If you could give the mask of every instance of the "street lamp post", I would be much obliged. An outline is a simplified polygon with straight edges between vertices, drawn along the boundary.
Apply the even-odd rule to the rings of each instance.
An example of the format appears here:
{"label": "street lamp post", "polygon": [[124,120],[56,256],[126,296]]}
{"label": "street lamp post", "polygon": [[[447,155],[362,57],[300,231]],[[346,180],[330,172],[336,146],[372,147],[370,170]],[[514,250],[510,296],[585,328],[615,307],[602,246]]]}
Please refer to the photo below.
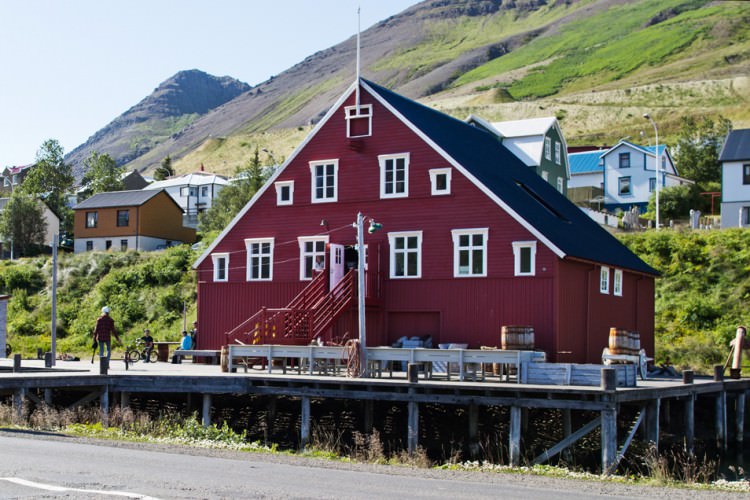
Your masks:
{"label": "street lamp post", "polygon": [[660,172],[661,156],[659,153],[658,128],[655,122],[648,113],[647,113],[642,116],[649,121],[653,126],[655,133],[655,145],[656,143],[655,160],[656,163],[655,168],[656,175],[655,196],[656,218],[656,229],[658,230],[660,227],[659,196],[661,179],[660,178]]}

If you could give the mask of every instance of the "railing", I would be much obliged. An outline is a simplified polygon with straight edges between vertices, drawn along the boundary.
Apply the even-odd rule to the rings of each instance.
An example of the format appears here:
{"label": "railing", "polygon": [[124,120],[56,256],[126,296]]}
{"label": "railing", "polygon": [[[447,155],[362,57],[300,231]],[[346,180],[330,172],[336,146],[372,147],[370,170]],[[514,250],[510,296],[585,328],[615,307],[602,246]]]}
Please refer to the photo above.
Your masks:
{"label": "railing", "polygon": [[354,295],[354,272],[350,270],[331,292],[327,292],[327,273],[318,273],[308,285],[284,308],[263,308],[252,316],[227,333],[227,343],[260,344],[286,342],[288,338],[293,343],[305,343],[322,335],[352,302]]}

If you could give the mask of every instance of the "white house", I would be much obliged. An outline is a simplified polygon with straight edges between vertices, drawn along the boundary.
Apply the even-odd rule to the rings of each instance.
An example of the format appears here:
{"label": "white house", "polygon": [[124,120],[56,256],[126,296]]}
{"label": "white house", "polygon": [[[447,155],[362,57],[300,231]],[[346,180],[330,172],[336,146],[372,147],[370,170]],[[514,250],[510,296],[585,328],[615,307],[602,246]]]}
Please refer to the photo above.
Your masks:
{"label": "white house", "polygon": [[195,227],[197,223],[197,216],[211,207],[219,192],[219,191],[230,182],[223,176],[200,171],[170,178],[162,181],[156,181],[144,187],[143,190],[159,190],[164,189],[177,203],[184,210],[186,226]]}
{"label": "white house", "polygon": [[722,168],[721,228],[738,227],[750,227],[750,129],[731,130],[724,143],[719,158]]}
{"label": "white house", "polygon": [[[60,234],[60,222],[59,218],[44,202],[40,201],[40,205],[42,209],[42,214],[43,218],[46,223],[46,230],[44,238],[44,244],[50,246],[52,245],[54,238]],[[4,253],[9,253],[11,250],[9,245],[5,246],[0,240],[0,257]],[[10,198],[0,198],[0,212],[1,214],[5,207]]]}

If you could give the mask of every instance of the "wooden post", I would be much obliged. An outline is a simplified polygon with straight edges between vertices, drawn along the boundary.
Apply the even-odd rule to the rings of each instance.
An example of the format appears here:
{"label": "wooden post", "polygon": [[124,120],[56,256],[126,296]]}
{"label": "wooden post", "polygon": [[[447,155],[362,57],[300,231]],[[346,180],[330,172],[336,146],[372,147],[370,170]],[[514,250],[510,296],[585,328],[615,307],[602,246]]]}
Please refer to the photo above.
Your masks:
{"label": "wooden post", "polygon": [[682,372],[683,382],[685,384],[693,384],[694,382],[694,371],[692,370],[685,370]]}
{"label": "wooden post", "polygon": [[103,427],[106,428],[108,427],[109,401],[109,390],[107,385],[105,385],[102,390],[100,398],[100,406],[101,422]]}
{"label": "wooden post", "polygon": [[301,424],[300,428],[301,432],[300,441],[300,448],[305,449],[310,442],[310,398],[307,396],[301,396]]}
{"label": "wooden post", "polygon": [[53,357],[51,352],[45,352],[44,354],[45,368],[49,368],[53,366]]}
{"label": "wooden post", "polygon": [[22,359],[20,354],[15,354],[13,357],[13,372],[16,373],[21,371],[21,359]]}
{"label": "wooden post", "polygon": [[413,401],[409,401],[408,404],[408,454],[414,454],[418,448],[419,426],[419,407],[417,402]]}
{"label": "wooden post", "polygon": [[100,357],[99,361],[100,375],[107,375],[108,373],[108,368],[109,364],[107,358],[105,357]]}
{"label": "wooden post", "polygon": [[695,423],[694,416],[695,398],[695,394],[691,393],[685,401],[684,415],[685,451],[692,455],[694,451],[694,445]]}
{"label": "wooden post", "polygon": [[203,394],[202,407],[202,423],[204,427],[209,427],[211,424],[211,417],[210,413],[212,401],[212,395],[207,393]]}
{"label": "wooden post", "polygon": [[726,450],[727,443],[726,422],[726,392],[722,390],[715,398],[715,427],[717,447],[722,450]]}
{"label": "wooden post", "polygon": [[264,441],[265,445],[268,446],[270,445],[273,435],[273,427],[276,415],[277,407],[277,400],[275,396],[271,396],[271,398],[268,403],[265,418]]}
{"label": "wooden post", "polygon": [[130,405],[130,393],[126,391],[122,391],[120,394],[120,406],[124,411],[124,409],[129,407]]}
{"label": "wooden post", "polygon": [[601,410],[601,430],[602,452],[602,474],[610,474],[615,464],[617,452],[617,413],[616,409]]}
{"label": "wooden post", "polygon": [[511,406],[510,411],[509,447],[510,461],[511,466],[517,467],[520,466],[520,452],[521,430],[521,426],[522,414],[521,407]]}
{"label": "wooden post", "polygon": [[474,404],[470,404],[468,408],[468,429],[469,451],[472,458],[474,458],[479,454],[478,433],[478,405]]}
{"label": "wooden post", "polygon": [[374,401],[369,399],[364,401],[364,431],[366,435],[370,435],[373,431],[374,413]]}
{"label": "wooden post", "polygon": [[44,401],[46,405],[51,406],[53,402],[53,390],[50,388],[45,388],[44,391]]}
{"label": "wooden post", "polygon": [[[563,433],[565,438],[568,438],[572,433],[572,418],[570,409],[562,409],[563,423]],[[572,452],[569,446],[562,451],[562,455],[565,460],[570,460],[572,457]]]}
{"label": "wooden post", "polygon": [[[20,387],[14,392],[13,403],[13,415],[14,423],[19,425],[23,423],[22,422],[24,411],[24,406],[26,394],[26,388]],[[20,359],[20,355],[16,355],[19,359]]]}
{"label": "wooden post", "polygon": [[646,408],[646,440],[652,444],[658,452],[659,447],[659,426],[660,406],[661,400],[657,398],[649,401]]}
{"label": "wooden post", "polygon": [[714,371],[713,380],[716,381],[723,381],[724,379],[724,366],[720,365],[714,365]]}
{"label": "wooden post", "polygon": [[616,374],[616,370],[613,368],[602,368],[601,373],[601,389],[605,391],[612,391],[616,390],[617,381]]}
{"label": "wooden post", "polygon": [[407,375],[409,383],[418,383],[419,379],[418,378],[420,365],[417,363],[408,363],[407,368]]}
{"label": "wooden post", "polygon": [[667,399],[661,402],[662,410],[660,410],[660,417],[663,422],[666,429],[671,429],[671,400]]}
{"label": "wooden post", "polygon": [[738,448],[743,450],[744,434],[745,405],[746,403],[746,392],[738,392],[736,399],[736,443],[739,445]]}

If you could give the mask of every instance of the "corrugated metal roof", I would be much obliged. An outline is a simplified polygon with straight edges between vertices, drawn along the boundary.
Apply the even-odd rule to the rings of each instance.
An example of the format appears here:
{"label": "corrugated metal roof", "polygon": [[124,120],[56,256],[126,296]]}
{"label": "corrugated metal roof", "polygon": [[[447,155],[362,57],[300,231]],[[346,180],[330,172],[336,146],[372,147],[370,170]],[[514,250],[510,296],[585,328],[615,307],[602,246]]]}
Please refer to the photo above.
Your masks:
{"label": "corrugated metal roof", "polygon": [[81,209],[118,207],[133,206],[140,206],[152,198],[158,195],[162,190],[143,190],[118,191],[98,193],[78,204],[73,207],[74,210]]}
{"label": "corrugated metal roof", "polygon": [[603,172],[603,166],[601,163],[601,156],[607,151],[601,150],[597,150],[595,151],[591,151],[576,153],[572,153],[568,155],[569,166],[571,175]]}
{"label": "corrugated metal roof", "polygon": [[543,117],[536,118],[497,122],[492,122],[491,125],[500,133],[502,137],[519,137],[537,135],[545,135],[549,129],[553,126],[556,119],[555,117]]}
{"label": "corrugated metal roof", "polygon": [[143,188],[145,190],[156,190],[178,186],[197,186],[213,184],[226,185],[229,183],[225,177],[214,174],[198,173],[192,173],[160,181],[156,181]]}
{"label": "corrugated metal roof", "polygon": [[490,133],[397,94],[383,87],[363,79],[364,83],[371,88],[401,115],[464,168],[528,224],[539,232],[568,257],[612,265],[652,275],[659,274],[594,221],[497,141],[494,135]]}
{"label": "corrugated metal roof", "polygon": [[730,161],[750,160],[750,129],[737,129],[739,130],[734,130],[729,133],[724,143],[720,154],[719,161],[723,162]]}

